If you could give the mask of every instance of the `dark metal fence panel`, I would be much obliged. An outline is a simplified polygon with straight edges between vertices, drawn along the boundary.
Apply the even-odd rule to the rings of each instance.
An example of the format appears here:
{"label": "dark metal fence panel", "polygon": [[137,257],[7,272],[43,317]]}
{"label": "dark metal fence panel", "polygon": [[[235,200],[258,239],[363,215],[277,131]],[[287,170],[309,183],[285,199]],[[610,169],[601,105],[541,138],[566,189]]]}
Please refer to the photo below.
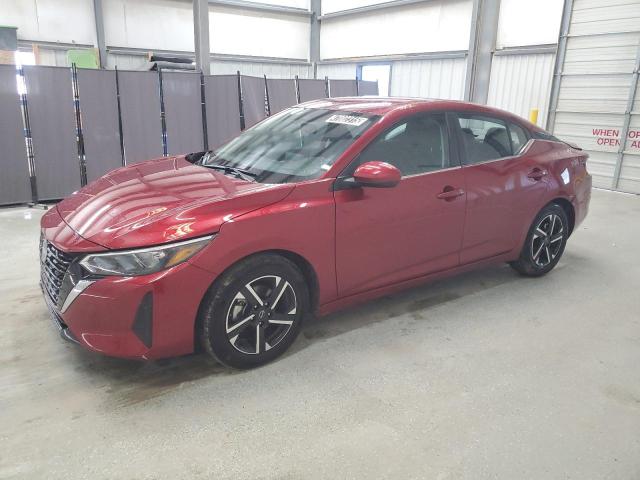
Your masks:
{"label": "dark metal fence panel", "polygon": [[168,154],[173,155],[194,152],[203,150],[204,145],[201,106],[200,75],[196,73],[172,72],[163,73],[163,95],[165,108]]}
{"label": "dark metal fence panel", "polygon": [[119,131],[115,72],[106,70],[78,69],[77,76],[86,164],[87,180],[91,181],[118,167],[122,166]]}
{"label": "dark metal fence panel", "polygon": [[378,81],[365,81],[361,80],[359,83],[359,95],[363,96],[364,95],[372,95],[376,96],[379,95],[378,90]]}
{"label": "dark metal fence panel", "polygon": [[24,70],[35,163],[35,172],[38,197],[40,201],[61,199],[81,187],[81,180],[78,153],[71,73],[70,68],[37,66],[25,66]]}
{"label": "dark metal fence panel", "polygon": [[214,149],[231,139],[240,133],[239,93],[237,75],[221,75],[219,76],[204,76],[205,88],[207,129],[208,134],[209,148]]}
{"label": "dark metal fence panel", "polygon": [[304,102],[317,99],[326,98],[326,86],[324,80],[316,79],[299,79],[299,83],[300,101]]}
{"label": "dark metal fence panel", "polygon": [[329,80],[330,89],[330,93],[331,97],[339,97],[356,96],[357,92],[356,81],[354,80]]}
{"label": "dark metal fence panel", "polygon": [[242,88],[242,97],[244,112],[245,124],[245,128],[249,128],[265,118],[266,117],[265,108],[265,85],[264,78],[259,77],[241,76]]}
{"label": "dark metal fence panel", "polygon": [[20,105],[16,82],[16,68],[12,65],[0,65],[0,166],[1,170],[0,177],[0,205],[27,202],[31,199],[28,164],[26,154]]}
{"label": "dark metal fence panel", "polygon": [[295,81],[292,79],[267,79],[268,92],[269,98],[270,114],[272,115],[287,108],[297,104],[295,85]]}
{"label": "dark metal fence panel", "polygon": [[118,71],[123,138],[124,142],[126,163],[130,164],[162,156],[163,152],[161,118],[158,74],[153,72]]}

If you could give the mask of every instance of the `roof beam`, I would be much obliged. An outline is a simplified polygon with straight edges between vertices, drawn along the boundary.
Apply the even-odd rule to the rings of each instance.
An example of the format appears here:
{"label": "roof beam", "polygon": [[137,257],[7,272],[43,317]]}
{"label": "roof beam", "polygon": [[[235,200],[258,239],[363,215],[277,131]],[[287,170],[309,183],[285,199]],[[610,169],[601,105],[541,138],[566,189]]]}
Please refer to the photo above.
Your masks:
{"label": "roof beam", "polygon": [[320,16],[319,19],[321,21],[329,19],[354,15],[375,11],[388,9],[429,2],[433,0],[392,0],[386,2],[349,9],[328,13]]}
{"label": "roof beam", "polygon": [[406,54],[398,54],[354,57],[334,58],[323,59],[317,63],[322,65],[352,63],[366,63],[375,62],[382,63],[394,61],[427,60],[454,59],[459,58],[465,58],[467,55],[467,51],[450,51],[446,52],[430,52]]}
{"label": "roof beam", "polygon": [[311,16],[311,12],[308,10],[300,8],[269,4],[244,0],[208,0],[209,5],[236,8],[261,12],[265,13],[276,13],[292,15],[298,15],[307,17]]}
{"label": "roof beam", "polygon": [[508,47],[500,49],[495,50],[494,54],[495,56],[514,55],[539,54],[555,54],[557,50],[557,44],[542,44],[540,45],[536,45],[517,47]]}

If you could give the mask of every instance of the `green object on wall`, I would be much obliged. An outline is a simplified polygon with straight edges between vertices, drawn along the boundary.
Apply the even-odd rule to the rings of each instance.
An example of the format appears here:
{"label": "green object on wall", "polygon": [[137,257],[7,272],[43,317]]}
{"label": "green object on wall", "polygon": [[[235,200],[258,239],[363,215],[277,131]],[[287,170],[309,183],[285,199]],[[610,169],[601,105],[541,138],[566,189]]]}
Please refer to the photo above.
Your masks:
{"label": "green object on wall", "polygon": [[76,50],[68,50],[67,53],[68,60],[70,64],[75,63],[78,68],[82,68],[95,69],[99,68],[98,57],[96,49],[78,49]]}
{"label": "green object on wall", "polygon": [[8,26],[0,25],[0,50],[11,51],[17,50],[17,28],[12,26]]}

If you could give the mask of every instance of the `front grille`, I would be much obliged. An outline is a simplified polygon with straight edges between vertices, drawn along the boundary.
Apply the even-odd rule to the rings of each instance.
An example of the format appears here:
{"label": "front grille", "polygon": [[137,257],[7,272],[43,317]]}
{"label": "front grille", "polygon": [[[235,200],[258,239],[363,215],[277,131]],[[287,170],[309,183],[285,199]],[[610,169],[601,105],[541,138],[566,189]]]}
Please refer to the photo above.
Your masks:
{"label": "front grille", "polygon": [[60,290],[66,273],[75,256],[71,254],[66,253],[58,249],[45,239],[41,239],[40,249],[41,271],[41,280],[43,288],[54,306],[58,306]]}

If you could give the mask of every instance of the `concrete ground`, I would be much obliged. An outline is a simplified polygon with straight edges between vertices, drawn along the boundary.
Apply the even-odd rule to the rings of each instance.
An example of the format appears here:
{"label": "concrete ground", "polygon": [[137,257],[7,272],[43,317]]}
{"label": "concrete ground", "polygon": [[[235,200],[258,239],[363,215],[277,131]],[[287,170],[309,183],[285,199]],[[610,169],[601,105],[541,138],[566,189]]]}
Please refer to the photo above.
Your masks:
{"label": "concrete ground", "polygon": [[287,356],[263,368],[245,372],[230,372],[199,355],[157,363],[138,363],[101,357],[62,341],[53,329],[39,291],[37,250],[39,210],[16,208],[0,210],[0,316],[3,330],[0,339],[0,478],[49,479],[239,479],[383,478],[404,479],[640,479],[640,197],[594,190],[591,214],[570,240],[561,264],[546,278],[525,280],[503,265],[418,288],[316,321],[307,327]]}

